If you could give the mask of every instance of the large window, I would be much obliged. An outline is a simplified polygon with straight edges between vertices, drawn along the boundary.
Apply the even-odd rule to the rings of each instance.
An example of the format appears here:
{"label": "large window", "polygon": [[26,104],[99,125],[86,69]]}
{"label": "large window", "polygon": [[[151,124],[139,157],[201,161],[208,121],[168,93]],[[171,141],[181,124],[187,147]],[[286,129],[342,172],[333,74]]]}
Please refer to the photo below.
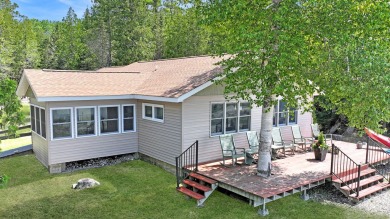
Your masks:
{"label": "large window", "polygon": [[163,105],[151,104],[143,103],[142,106],[143,109],[142,112],[143,119],[153,120],[154,121],[163,122],[164,120],[164,107]]}
{"label": "large window", "polygon": [[52,138],[55,139],[67,138],[71,138],[73,137],[72,126],[72,109],[70,108],[54,108],[52,109],[51,110],[52,132]]}
{"label": "large window", "polygon": [[294,108],[292,108],[288,109],[285,102],[281,100],[279,100],[275,106],[274,109],[273,122],[273,126],[281,126],[293,124],[297,124],[297,116],[298,114],[296,109]]}
{"label": "large window", "polygon": [[249,103],[211,103],[211,134],[212,136],[230,133],[232,133],[250,130],[251,110]]}
{"label": "large window", "polygon": [[95,120],[96,108],[94,107],[78,107],[80,108],[76,108],[76,137],[87,136],[92,136],[96,135],[96,125]]}
{"label": "large window", "polygon": [[100,128],[100,132],[101,134],[108,133],[119,133],[119,106],[100,106],[99,108]]}
{"label": "large window", "polygon": [[135,131],[135,105],[122,105],[122,119],[123,117],[122,124],[122,131],[125,132]]}
{"label": "large window", "polygon": [[34,105],[30,105],[31,126],[31,130],[38,135],[44,137],[42,138],[46,138],[46,137],[45,110],[42,108]]}

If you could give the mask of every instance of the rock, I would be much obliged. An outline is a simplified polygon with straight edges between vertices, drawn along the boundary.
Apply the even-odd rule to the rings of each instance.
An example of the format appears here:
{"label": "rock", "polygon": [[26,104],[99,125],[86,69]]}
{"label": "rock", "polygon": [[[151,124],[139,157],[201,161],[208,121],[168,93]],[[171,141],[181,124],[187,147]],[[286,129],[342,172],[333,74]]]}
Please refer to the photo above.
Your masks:
{"label": "rock", "polygon": [[78,184],[73,184],[72,187],[74,189],[82,189],[89,188],[100,185],[101,184],[97,181],[93,179],[89,178],[82,178],[84,179],[80,179],[77,183]]}

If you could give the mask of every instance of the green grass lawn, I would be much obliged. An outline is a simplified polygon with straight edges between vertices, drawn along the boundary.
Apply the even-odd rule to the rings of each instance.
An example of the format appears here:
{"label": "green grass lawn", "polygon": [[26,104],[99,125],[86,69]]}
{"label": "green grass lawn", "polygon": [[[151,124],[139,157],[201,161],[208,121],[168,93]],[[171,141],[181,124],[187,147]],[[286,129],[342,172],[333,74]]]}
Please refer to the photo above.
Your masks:
{"label": "green grass lawn", "polygon": [[[33,155],[27,155],[10,158],[0,159],[0,171],[11,178],[8,187],[0,190],[1,203],[0,208],[0,218],[169,218],[173,219],[180,218],[239,218],[260,218],[257,214],[257,208],[251,207],[248,203],[228,196],[217,191],[213,193],[202,208],[196,208],[196,202],[175,191],[175,176],[174,176],[159,168],[143,161],[132,161],[112,166],[62,174],[49,174],[45,168],[39,163]],[[301,200],[298,194],[266,204],[270,214],[267,218],[295,218],[299,219],[316,218],[381,218],[381,216],[363,213],[358,211],[339,207],[333,205]],[[102,184],[92,189],[80,190],[71,190],[71,185],[80,179],[87,177],[94,178]]]}
{"label": "green grass lawn", "polygon": [[23,146],[25,146],[31,144],[31,136],[25,136],[27,137],[22,137],[14,139],[10,139],[2,140],[0,144],[0,151],[5,151],[16,148]]}

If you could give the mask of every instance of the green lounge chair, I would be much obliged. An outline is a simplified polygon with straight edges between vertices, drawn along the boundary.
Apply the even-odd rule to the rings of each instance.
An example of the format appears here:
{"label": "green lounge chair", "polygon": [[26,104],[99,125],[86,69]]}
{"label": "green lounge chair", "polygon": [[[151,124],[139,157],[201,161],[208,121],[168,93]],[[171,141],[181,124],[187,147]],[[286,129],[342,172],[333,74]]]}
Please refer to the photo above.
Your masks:
{"label": "green lounge chair", "polygon": [[273,143],[271,147],[273,150],[277,150],[282,149],[283,151],[283,155],[286,156],[286,149],[291,149],[292,154],[296,154],[294,153],[296,145],[292,142],[294,141],[283,140],[280,129],[276,127],[272,129],[272,139]]}
{"label": "green lounge chair", "polygon": [[219,135],[221,147],[222,151],[223,163],[222,165],[226,166],[225,163],[225,158],[232,159],[232,164],[234,167],[236,162],[237,164],[237,159],[241,157],[244,157],[246,163],[246,157],[245,148],[236,148],[235,145],[233,137],[231,134],[227,134],[223,135]]}
{"label": "green lounge chair", "polygon": [[258,138],[257,133],[256,131],[247,131],[246,133],[249,146],[251,153],[254,154],[258,153],[259,147],[259,142]]}
{"label": "green lounge chair", "polygon": [[312,148],[310,147],[314,142],[314,138],[312,137],[303,137],[301,133],[300,126],[296,125],[293,126],[291,126],[292,134],[293,134],[294,144],[300,145],[302,148],[302,150],[306,151],[307,149],[307,145],[309,145],[309,150]]}

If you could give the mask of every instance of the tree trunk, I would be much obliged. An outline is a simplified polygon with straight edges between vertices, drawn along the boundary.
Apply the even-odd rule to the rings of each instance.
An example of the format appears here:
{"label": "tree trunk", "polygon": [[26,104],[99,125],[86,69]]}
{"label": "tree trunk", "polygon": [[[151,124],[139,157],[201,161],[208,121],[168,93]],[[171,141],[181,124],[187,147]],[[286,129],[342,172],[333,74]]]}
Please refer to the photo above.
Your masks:
{"label": "tree trunk", "polygon": [[271,136],[273,125],[273,108],[270,104],[270,99],[272,98],[267,98],[269,99],[266,99],[264,104],[262,108],[262,116],[261,123],[260,138],[260,142],[258,158],[257,175],[263,177],[268,178],[271,174],[271,154],[272,134]]}

